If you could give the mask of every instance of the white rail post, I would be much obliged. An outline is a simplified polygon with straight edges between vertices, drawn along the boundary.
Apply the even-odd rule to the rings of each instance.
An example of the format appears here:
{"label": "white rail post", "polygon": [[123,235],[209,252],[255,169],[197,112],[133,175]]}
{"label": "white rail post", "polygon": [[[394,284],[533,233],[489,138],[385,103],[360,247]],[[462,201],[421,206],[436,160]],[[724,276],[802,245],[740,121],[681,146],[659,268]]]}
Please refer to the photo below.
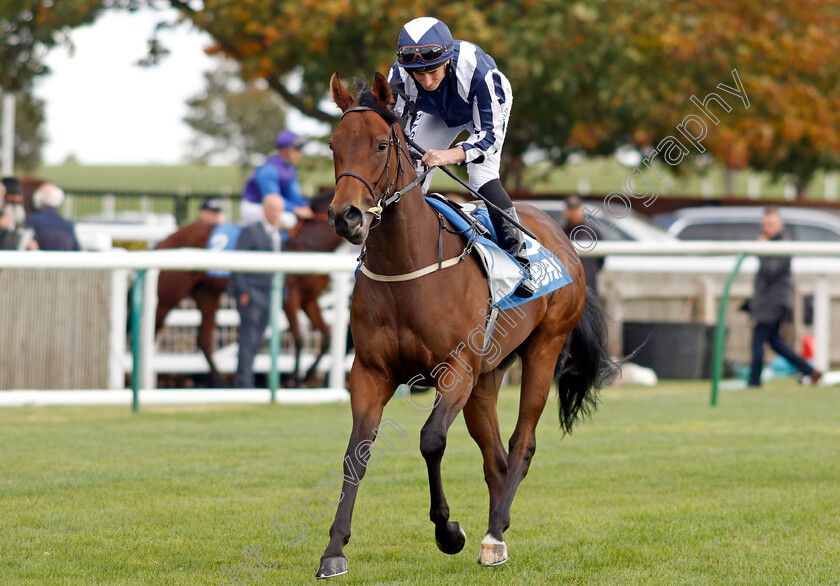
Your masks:
{"label": "white rail post", "polygon": [[155,324],[158,301],[157,292],[160,269],[152,268],[146,271],[143,304],[143,312],[140,333],[141,355],[140,372],[134,374],[139,377],[140,389],[155,389],[157,380],[156,373],[153,365],[155,350]]}
{"label": "white rail post", "polygon": [[3,94],[2,105],[3,130],[2,139],[2,176],[10,176],[14,175],[14,159],[15,119],[16,99],[14,94],[10,93]]}
{"label": "white rail post", "polygon": [[346,375],[345,364],[347,333],[349,322],[349,298],[350,294],[349,275],[344,272],[332,272],[331,277],[332,286],[335,297],[334,308],[334,321],[331,327],[331,366],[328,385],[332,389],[345,388],[345,379]]}
{"label": "white rail post", "polygon": [[824,372],[828,370],[829,364],[830,334],[830,296],[828,276],[824,274],[818,274],[815,281],[813,322],[814,326],[814,365],[816,369]]}
{"label": "white rail post", "polygon": [[127,287],[128,271],[121,269],[111,270],[110,321],[109,341],[108,350],[108,389],[117,390],[125,388],[125,377],[126,371],[124,359],[126,350],[126,336],[127,312],[126,300],[128,292]]}

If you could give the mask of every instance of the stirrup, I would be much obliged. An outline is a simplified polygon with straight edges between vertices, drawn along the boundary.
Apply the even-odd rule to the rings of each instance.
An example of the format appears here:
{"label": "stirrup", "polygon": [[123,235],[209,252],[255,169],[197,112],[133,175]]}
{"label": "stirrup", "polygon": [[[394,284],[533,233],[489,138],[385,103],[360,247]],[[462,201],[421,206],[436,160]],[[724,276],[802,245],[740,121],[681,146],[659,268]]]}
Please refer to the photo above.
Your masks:
{"label": "stirrup", "polygon": [[525,279],[519,283],[514,291],[515,295],[520,298],[530,298],[535,294],[536,290],[530,275],[529,266],[529,262],[525,259],[524,264],[520,258],[515,259],[521,263]]}

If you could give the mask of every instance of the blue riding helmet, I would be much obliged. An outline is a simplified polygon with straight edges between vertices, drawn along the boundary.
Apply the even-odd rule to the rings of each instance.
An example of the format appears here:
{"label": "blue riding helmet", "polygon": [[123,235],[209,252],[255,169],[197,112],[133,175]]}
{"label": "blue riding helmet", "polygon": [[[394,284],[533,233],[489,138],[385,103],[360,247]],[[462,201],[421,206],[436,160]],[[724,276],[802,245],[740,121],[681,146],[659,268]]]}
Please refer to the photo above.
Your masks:
{"label": "blue riding helmet", "polygon": [[429,17],[419,17],[405,24],[400,33],[398,41],[397,60],[400,67],[417,71],[425,71],[435,69],[453,57],[454,51],[454,42],[450,31],[446,24],[435,18]]}

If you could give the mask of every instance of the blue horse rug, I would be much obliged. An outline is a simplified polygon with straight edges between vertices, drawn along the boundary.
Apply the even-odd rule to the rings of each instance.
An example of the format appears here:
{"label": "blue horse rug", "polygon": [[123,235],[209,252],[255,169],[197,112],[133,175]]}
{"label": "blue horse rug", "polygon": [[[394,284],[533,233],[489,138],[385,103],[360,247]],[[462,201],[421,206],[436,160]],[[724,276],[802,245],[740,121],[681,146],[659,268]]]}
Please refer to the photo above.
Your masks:
{"label": "blue horse rug", "polygon": [[466,239],[475,238],[475,248],[484,267],[491,295],[491,305],[493,309],[504,310],[523,304],[564,287],[571,282],[571,277],[560,260],[554,254],[528,235],[525,236],[532,280],[536,289],[535,295],[529,298],[520,298],[512,293],[524,278],[521,264],[495,243],[496,236],[486,208],[470,204],[461,205],[462,212],[467,213],[483,227],[478,229],[485,234],[476,234],[473,224],[452,208],[451,202],[437,194],[429,194],[425,199],[432,207],[446,218],[456,230],[461,231]]}
{"label": "blue horse rug", "polygon": [[[210,236],[206,248],[209,250],[220,251],[231,250],[235,250],[239,238],[243,228],[237,224],[231,223],[223,223],[215,227]],[[215,271],[207,271],[207,276],[218,278],[227,278],[231,276],[231,271],[217,270]]]}

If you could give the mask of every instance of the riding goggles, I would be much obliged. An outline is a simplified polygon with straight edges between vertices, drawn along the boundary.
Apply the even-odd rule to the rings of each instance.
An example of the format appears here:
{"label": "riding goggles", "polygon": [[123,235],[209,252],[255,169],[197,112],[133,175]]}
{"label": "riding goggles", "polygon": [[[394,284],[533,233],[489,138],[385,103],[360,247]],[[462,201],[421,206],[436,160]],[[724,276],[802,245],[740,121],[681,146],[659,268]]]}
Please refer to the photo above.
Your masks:
{"label": "riding goggles", "polygon": [[398,49],[397,56],[399,63],[406,65],[414,64],[418,58],[423,62],[428,63],[438,60],[453,46],[453,42],[444,47],[437,44],[403,47]]}

